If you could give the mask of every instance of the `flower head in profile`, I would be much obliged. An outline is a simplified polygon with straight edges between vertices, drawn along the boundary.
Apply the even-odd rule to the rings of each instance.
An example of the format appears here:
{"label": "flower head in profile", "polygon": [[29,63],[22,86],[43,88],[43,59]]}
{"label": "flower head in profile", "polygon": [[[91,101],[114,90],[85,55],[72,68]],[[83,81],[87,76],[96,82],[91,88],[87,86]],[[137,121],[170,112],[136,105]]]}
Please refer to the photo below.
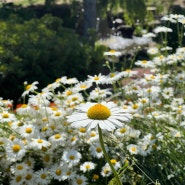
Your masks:
{"label": "flower head in profile", "polygon": [[39,88],[37,86],[39,82],[37,81],[36,81],[31,84],[27,84],[27,82],[25,82],[24,86],[25,84],[25,90],[22,95],[23,97],[27,95],[31,92],[33,92],[37,89]]}
{"label": "flower head in profile", "polygon": [[70,125],[77,128],[82,127],[87,127],[87,131],[95,128],[99,125],[100,128],[104,130],[111,131],[118,127],[118,128],[123,126],[123,122],[126,122],[130,120],[131,116],[131,114],[124,112],[124,110],[123,109],[118,107],[115,103],[111,102],[106,103],[106,102],[99,103],[95,103],[87,102],[87,103],[80,106],[77,109],[73,114],[67,117],[69,122],[73,123]]}

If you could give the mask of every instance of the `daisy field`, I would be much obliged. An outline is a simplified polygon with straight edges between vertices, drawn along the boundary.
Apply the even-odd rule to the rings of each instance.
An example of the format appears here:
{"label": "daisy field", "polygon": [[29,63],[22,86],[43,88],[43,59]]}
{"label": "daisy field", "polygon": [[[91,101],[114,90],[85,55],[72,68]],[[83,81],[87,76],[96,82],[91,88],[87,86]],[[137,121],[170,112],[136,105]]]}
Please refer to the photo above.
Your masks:
{"label": "daisy field", "polygon": [[[173,28],[159,25],[153,31],[143,34],[142,39],[148,38],[153,39],[157,37],[161,38],[162,42],[145,48],[149,58],[138,60],[134,59],[129,67],[120,69],[116,68],[119,58],[123,54],[123,50],[112,48],[109,42],[110,51],[101,54],[106,57],[105,68],[109,69],[108,74],[99,73],[94,75],[88,75],[84,81],[79,81],[76,77],[70,78],[63,76],[56,79],[53,83],[49,84],[40,91],[38,89],[39,82],[36,81],[30,84],[25,82],[25,89],[21,97],[22,103],[13,110],[13,101],[0,98],[0,184],[5,185],[115,185],[183,185],[185,177],[185,97],[185,48],[182,44],[183,32],[178,37],[179,47],[174,50],[168,45],[167,35],[173,33]],[[166,23],[184,27],[184,15],[169,14],[160,19]]]}

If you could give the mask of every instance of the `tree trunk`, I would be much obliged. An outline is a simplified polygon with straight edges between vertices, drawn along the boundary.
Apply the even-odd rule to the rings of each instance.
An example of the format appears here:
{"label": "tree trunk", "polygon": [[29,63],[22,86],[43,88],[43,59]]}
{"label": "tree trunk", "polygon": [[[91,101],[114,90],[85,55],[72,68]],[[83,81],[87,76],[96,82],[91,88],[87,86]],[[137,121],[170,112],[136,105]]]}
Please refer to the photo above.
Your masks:
{"label": "tree trunk", "polygon": [[97,20],[96,13],[96,0],[84,0],[84,35],[85,37],[89,37],[90,31],[96,31],[96,18]]}

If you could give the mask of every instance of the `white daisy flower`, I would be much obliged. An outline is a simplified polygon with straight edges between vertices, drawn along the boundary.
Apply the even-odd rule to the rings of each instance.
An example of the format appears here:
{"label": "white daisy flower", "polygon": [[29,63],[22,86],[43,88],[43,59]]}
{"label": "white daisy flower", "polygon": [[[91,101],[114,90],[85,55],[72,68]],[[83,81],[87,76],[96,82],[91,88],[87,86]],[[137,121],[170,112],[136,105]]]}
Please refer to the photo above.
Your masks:
{"label": "white daisy flower", "polygon": [[171,87],[167,87],[165,88],[164,88],[162,92],[162,96],[166,99],[171,99],[169,98],[173,97],[174,93],[174,89]]}
{"label": "white daisy flower", "polygon": [[23,163],[17,163],[11,166],[10,169],[11,172],[16,175],[23,174],[25,175],[27,172],[29,168],[27,164],[22,162]]}
{"label": "white daisy flower", "polygon": [[91,91],[89,97],[88,98],[89,100],[102,99],[106,98],[108,96],[112,95],[112,94],[109,89],[105,89],[95,88],[95,89]]}
{"label": "white daisy flower", "polygon": [[88,75],[88,81],[89,83],[93,83],[93,82],[97,84],[103,84],[106,79],[106,76],[101,74],[100,72],[100,74],[92,76]]}
{"label": "white daisy flower", "polygon": [[48,166],[50,166],[52,164],[53,160],[53,155],[50,153],[45,153],[45,152],[41,154],[41,160],[42,160],[45,167]]}
{"label": "white daisy flower", "polygon": [[72,180],[72,185],[87,185],[88,183],[87,182],[87,178],[83,175],[77,175],[73,181]]}
{"label": "white daisy flower", "polygon": [[97,131],[93,131],[93,130],[87,133],[87,142],[90,143],[97,141],[99,138],[98,132]]}
{"label": "white daisy flower", "polygon": [[107,177],[111,175],[112,173],[112,171],[109,165],[107,163],[106,165],[102,167],[101,174],[103,177]]}
{"label": "white daisy flower", "polygon": [[139,153],[139,149],[138,145],[133,144],[129,144],[127,147],[127,150],[132,154],[138,154]]}
{"label": "white daisy flower", "polygon": [[0,99],[0,106],[5,107],[9,109],[13,107],[13,100],[9,100],[9,99],[6,100]]}
{"label": "white daisy flower", "polygon": [[[110,161],[112,165],[113,165],[116,170],[118,170],[121,166],[121,165],[120,161],[118,161],[115,159],[111,159]],[[108,162],[107,165],[109,165]]]}
{"label": "white daisy flower", "polygon": [[68,151],[64,151],[63,155],[62,156],[63,161],[67,162],[69,165],[70,166],[72,166],[78,164],[82,156],[81,153],[80,153],[77,151],[73,149],[72,149]]}
{"label": "white daisy flower", "polygon": [[174,31],[170,28],[163,26],[159,26],[157,27],[153,30],[155,34],[156,33],[157,34],[163,32],[170,32]]}
{"label": "white daisy flower", "polygon": [[139,60],[135,62],[135,65],[140,66],[146,68],[152,68],[154,65],[152,61],[143,60]]}
{"label": "white daisy flower", "polygon": [[78,107],[76,112],[73,114],[67,117],[69,122],[73,123],[70,125],[73,127],[79,128],[80,127],[87,127],[88,129],[88,131],[95,128],[99,125],[101,129],[110,131],[115,129],[117,127],[121,127],[123,126],[123,122],[126,122],[130,120],[131,118],[131,114],[127,113],[125,113],[123,109],[118,107],[117,107],[115,103],[111,102],[105,103],[107,102],[98,103],[94,103],[87,102],[87,103],[82,105]]}
{"label": "white daisy flower", "polygon": [[14,141],[7,142],[6,146],[5,147],[7,158],[8,161],[14,162],[19,160],[20,161],[24,156],[26,152],[25,145],[23,141],[16,138],[17,139],[12,140]]}
{"label": "white daisy flower", "polygon": [[71,85],[74,84],[78,83],[78,79],[74,77],[75,78],[66,78],[64,82],[63,80],[62,83]]}
{"label": "white daisy flower", "polygon": [[24,181],[24,175],[22,174],[18,174],[20,175],[16,175],[12,177],[11,176],[10,184],[15,185],[22,185]]}
{"label": "white daisy flower", "polygon": [[36,129],[37,128],[33,125],[29,124],[26,124],[21,127],[20,128],[19,132],[21,135],[22,136],[27,139],[29,139],[34,136]]}
{"label": "white daisy flower", "polygon": [[40,82],[36,81],[31,84],[26,84],[28,82],[25,82],[26,87],[25,85],[25,90],[22,95],[23,97],[27,95],[31,92],[33,92],[37,89],[39,88],[36,86],[36,85]]}
{"label": "white daisy flower", "polygon": [[92,156],[99,159],[103,157],[104,156],[103,151],[101,147],[99,142],[97,143],[96,143],[90,146],[90,152]]}
{"label": "white daisy flower", "polygon": [[142,38],[143,37],[150,38],[155,37],[157,36],[153,33],[149,32],[150,33],[143,34]]}
{"label": "white daisy flower", "polygon": [[46,148],[50,146],[51,144],[51,143],[43,139],[37,138],[39,139],[32,138],[31,142],[29,144],[30,147],[37,150],[39,149],[40,151],[42,148]]}
{"label": "white daisy flower", "polygon": [[16,108],[16,113],[20,115],[25,115],[29,114],[30,111],[32,111],[30,106],[27,104],[24,104],[20,105],[20,106]]}
{"label": "white daisy flower", "polygon": [[106,78],[104,84],[113,84],[117,81],[123,78],[124,74],[123,72],[112,72],[110,73],[106,76]]}
{"label": "white daisy flower", "polygon": [[35,185],[35,176],[32,170],[28,170],[26,174],[25,173],[24,183],[27,184],[31,185]]}
{"label": "white daisy flower", "polygon": [[68,96],[66,102],[65,102],[67,106],[71,106],[71,107],[79,104],[84,101],[84,99],[82,95],[83,94],[78,93],[74,93],[76,94],[72,94],[71,96]]}
{"label": "white daisy flower", "polygon": [[66,134],[64,133],[57,133],[57,134],[50,136],[49,140],[50,142],[51,144],[52,142],[52,147],[54,148],[60,146],[64,146],[65,144],[64,145],[66,138]]}
{"label": "white daisy flower", "polygon": [[[65,179],[71,180],[75,178],[76,176],[76,172],[74,171],[70,168],[66,169],[65,170],[63,176],[63,180],[67,180]],[[62,165],[63,167],[63,164]]]}
{"label": "white daisy flower", "polygon": [[81,126],[78,130],[78,132],[79,136],[83,136],[84,137],[87,133],[87,132],[86,128],[82,127]]}
{"label": "white daisy flower", "polygon": [[102,53],[105,55],[103,56],[114,56],[118,57],[122,55],[122,53],[118,51],[114,50],[111,50],[107,52]]}
{"label": "white daisy flower", "polygon": [[42,185],[46,185],[49,184],[50,180],[50,176],[48,171],[49,170],[45,168],[43,169],[42,169],[36,172],[35,175],[36,179],[35,177],[36,184]]}
{"label": "white daisy flower", "polygon": [[78,140],[78,137],[75,135],[71,135],[73,136],[70,136],[67,142],[67,146],[75,146]]}
{"label": "white daisy flower", "polygon": [[63,173],[64,175],[64,171],[66,167],[64,165],[60,166],[62,165],[59,165],[56,164],[52,166],[50,170],[50,173],[53,178],[59,181],[60,181],[64,180]]}
{"label": "white daisy flower", "polygon": [[147,53],[151,55],[154,55],[158,54],[159,50],[157,47],[152,47],[147,49]]}
{"label": "white daisy flower", "polygon": [[7,111],[3,111],[0,115],[0,121],[1,123],[5,122],[9,122],[16,121],[16,118],[14,114],[10,113]]}
{"label": "white daisy flower", "polygon": [[118,138],[119,137],[123,138],[128,131],[129,129],[130,128],[126,125],[122,127],[115,130],[115,134]]}
{"label": "white daisy flower", "polygon": [[92,162],[86,161],[88,162],[84,162],[84,163],[80,165],[80,170],[84,172],[84,173],[87,172],[91,171],[91,170],[95,169],[96,164]]}
{"label": "white daisy flower", "polygon": [[93,84],[87,81],[83,81],[85,82],[80,82],[77,84],[76,84],[74,88],[78,90],[76,91],[83,91],[91,87],[92,85]]}

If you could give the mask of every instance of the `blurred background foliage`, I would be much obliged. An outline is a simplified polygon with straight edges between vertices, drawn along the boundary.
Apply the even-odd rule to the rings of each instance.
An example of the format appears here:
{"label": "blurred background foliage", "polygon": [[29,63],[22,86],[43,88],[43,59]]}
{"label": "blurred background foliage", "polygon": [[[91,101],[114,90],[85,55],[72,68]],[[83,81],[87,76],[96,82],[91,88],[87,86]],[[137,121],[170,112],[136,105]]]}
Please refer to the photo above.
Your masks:
{"label": "blurred background foliage", "polygon": [[102,46],[93,47],[84,40],[71,29],[70,28],[62,27],[62,20],[56,17],[50,15],[46,15],[39,19],[32,19],[24,21],[19,17],[15,15],[11,15],[7,21],[0,21],[0,62],[1,60],[0,68],[1,76],[0,80],[1,92],[1,96],[5,98],[12,98],[15,100],[19,97],[23,91],[23,82],[27,81],[31,83],[38,80],[41,88],[52,82],[57,78],[66,75],[69,77],[76,77],[80,80],[83,80],[88,74],[92,74],[101,69],[103,60],[102,52],[104,51],[104,47]]}
{"label": "blurred background foliage", "polygon": [[[23,85],[24,81],[31,83],[34,81],[39,81],[39,87],[42,88],[53,81],[57,78],[65,75],[69,77],[76,77],[80,80],[84,79],[89,75],[102,71],[102,67],[105,60],[103,56],[103,52],[109,49],[104,46],[93,44],[99,39],[114,34],[113,27],[113,22],[115,18],[120,18],[124,20],[123,24],[131,26],[137,31],[136,26],[145,27],[151,22],[155,20],[171,6],[173,0],[98,0],[96,1],[97,17],[97,24],[100,27],[90,30],[88,38],[83,36],[83,17],[84,9],[83,5],[84,1],[68,0],[64,1],[50,0],[41,1],[29,0],[18,0],[13,3],[5,2],[1,4],[0,11],[0,97],[7,99],[13,99],[16,104],[23,91]],[[147,7],[151,7],[156,6],[155,11],[147,11]],[[165,8],[163,5],[166,3]]]}

